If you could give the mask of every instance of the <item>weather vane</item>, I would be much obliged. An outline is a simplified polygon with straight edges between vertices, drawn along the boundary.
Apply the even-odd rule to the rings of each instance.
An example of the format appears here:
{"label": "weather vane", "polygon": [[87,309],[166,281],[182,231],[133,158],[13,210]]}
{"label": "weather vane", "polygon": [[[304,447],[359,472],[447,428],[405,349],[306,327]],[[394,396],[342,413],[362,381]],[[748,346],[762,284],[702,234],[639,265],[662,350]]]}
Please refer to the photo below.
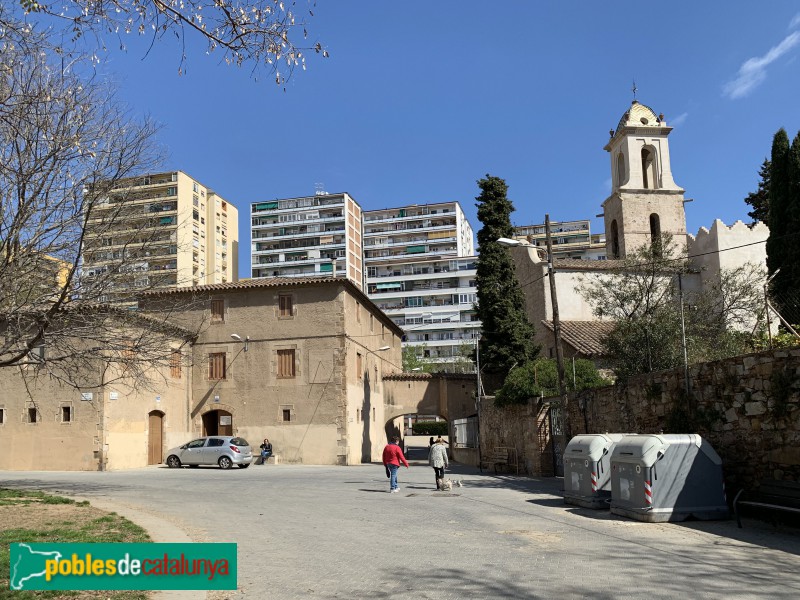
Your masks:
{"label": "weather vane", "polygon": [[634,101],[636,98],[636,93],[638,89],[635,82],[635,80],[634,78],[632,87],[633,97]]}

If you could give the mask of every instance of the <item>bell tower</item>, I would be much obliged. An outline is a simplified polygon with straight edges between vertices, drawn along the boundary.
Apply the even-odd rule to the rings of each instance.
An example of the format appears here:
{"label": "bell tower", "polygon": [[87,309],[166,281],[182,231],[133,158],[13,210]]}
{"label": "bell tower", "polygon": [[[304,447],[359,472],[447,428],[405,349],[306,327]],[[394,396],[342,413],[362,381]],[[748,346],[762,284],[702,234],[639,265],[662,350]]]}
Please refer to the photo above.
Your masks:
{"label": "bell tower", "polygon": [[611,155],[612,193],[602,204],[603,208],[608,259],[623,258],[637,249],[660,239],[662,233],[671,235],[673,244],[680,255],[686,255],[686,226],[684,206],[684,190],[675,184],[671,173],[668,136],[672,129],[666,125],[663,115],[656,115],[652,109],[634,100],[629,110],[622,116],[616,129],[610,132],[611,137],[604,149]]}

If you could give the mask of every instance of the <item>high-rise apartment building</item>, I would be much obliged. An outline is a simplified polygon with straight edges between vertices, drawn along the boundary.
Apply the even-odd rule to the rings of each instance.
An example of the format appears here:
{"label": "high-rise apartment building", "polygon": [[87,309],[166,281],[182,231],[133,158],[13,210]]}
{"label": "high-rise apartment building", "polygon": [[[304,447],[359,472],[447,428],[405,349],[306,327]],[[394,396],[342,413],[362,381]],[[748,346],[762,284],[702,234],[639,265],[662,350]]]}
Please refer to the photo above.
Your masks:
{"label": "high-rise apartment building", "polygon": [[85,243],[83,273],[89,279],[114,271],[115,285],[112,290],[124,291],[132,288],[181,287],[238,281],[238,210],[213,191],[182,171],[174,171],[143,176],[123,181],[111,191],[103,203],[95,208],[88,222]]}
{"label": "high-rise apartment building", "polygon": [[313,196],[251,203],[251,273],[253,278],[272,277],[298,277],[333,274],[346,277],[363,290],[362,211],[357,202],[346,193],[331,194],[319,192]]}
{"label": "high-rise apartment building", "polygon": [[368,296],[395,322],[406,331],[404,346],[414,346],[417,355],[427,362],[440,363],[444,368],[470,351],[479,335],[481,324],[476,315],[476,257],[474,251],[473,231],[457,201],[368,211],[364,211],[364,246]]}
{"label": "high-rise apartment building", "polygon": [[[590,220],[574,220],[576,221],[554,222],[550,223],[554,257],[589,260],[606,260],[606,242],[604,234],[591,234]],[[544,224],[515,227],[515,238],[546,250],[546,230]]]}

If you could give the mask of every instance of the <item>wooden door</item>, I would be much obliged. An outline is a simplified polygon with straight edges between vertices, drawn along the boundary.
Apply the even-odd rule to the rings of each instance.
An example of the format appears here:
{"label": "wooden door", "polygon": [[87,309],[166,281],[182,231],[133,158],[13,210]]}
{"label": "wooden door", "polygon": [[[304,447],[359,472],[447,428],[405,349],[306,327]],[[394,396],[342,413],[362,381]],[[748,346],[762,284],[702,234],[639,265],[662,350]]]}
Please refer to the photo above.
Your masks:
{"label": "wooden door", "polygon": [[233,431],[232,422],[232,417],[231,413],[223,410],[217,411],[218,417],[218,431],[217,435],[224,436],[231,436]]}
{"label": "wooden door", "polygon": [[159,411],[153,411],[149,413],[148,455],[148,465],[161,464],[163,459],[163,413]]}

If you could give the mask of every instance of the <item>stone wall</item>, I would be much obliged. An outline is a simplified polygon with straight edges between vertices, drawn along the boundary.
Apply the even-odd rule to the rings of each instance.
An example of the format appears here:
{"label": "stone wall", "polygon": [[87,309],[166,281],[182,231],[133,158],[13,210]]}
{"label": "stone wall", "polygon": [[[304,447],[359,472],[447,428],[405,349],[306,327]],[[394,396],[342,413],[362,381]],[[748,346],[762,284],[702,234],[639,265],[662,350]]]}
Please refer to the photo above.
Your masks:
{"label": "stone wall", "polygon": [[630,380],[626,386],[615,386],[581,393],[571,398],[569,406],[571,434],[607,432],[668,433],[699,433],[709,441],[722,458],[729,494],[743,487],[751,488],[763,479],[800,481],[800,349],[767,351],[693,366],[690,370],[691,391],[687,399],[682,368],[639,376]]}
{"label": "stone wall", "polygon": [[535,400],[524,406],[496,407],[493,397],[484,397],[480,407],[480,450],[482,462],[491,469],[492,465],[487,462],[494,449],[502,446],[515,448],[520,462],[520,473],[538,476],[550,476],[554,475],[553,456],[550,441],[548,406],[540,404]]}

